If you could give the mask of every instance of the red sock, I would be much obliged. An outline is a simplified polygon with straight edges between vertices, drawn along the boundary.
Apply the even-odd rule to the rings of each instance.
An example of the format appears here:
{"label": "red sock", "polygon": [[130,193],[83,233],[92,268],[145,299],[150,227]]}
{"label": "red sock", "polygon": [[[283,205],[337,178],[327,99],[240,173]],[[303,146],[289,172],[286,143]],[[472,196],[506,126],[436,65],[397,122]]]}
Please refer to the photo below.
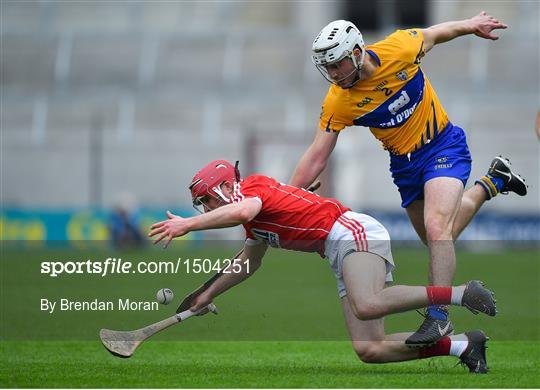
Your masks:
{"label": "red sock", "polygon": [[429,286],[426,287],[429,303],[430,305],[437,304],[450,304],[452,296],[452,286]]}
{"label": "red sock", "polygon": [[426,358],[436,356],[445,356],[450,354],[451,341],[449,336],[446,336],[441,339],[435,344],[427,347],[424,347],[419,350],[420,358]]}

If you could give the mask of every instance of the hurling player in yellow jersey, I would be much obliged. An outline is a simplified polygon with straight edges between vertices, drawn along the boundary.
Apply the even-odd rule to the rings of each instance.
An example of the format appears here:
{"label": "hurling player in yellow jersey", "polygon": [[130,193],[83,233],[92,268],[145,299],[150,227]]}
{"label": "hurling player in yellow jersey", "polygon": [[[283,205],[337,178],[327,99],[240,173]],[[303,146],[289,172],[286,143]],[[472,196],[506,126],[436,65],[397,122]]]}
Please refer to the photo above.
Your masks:
{"label": "hurling player in yellow jersey", "polygon": [[[335,145],[340,131],[349,126],[367,126],[390,154],[390,169],[408,215],[421,240],[428,245],[430,254],[429,278],[432,285],[451,286],[453,280],[456,264],[453,242],[467,225],[483,203],[500,193],[514,192],[522,196],[527,192],[524,180],[510,169],[509,160],[499,157],[494,159],[486,175],[475,182],[474,187],[464,190],[471,168],[471,159],[464,131],[450,121],[435,92],[420,66],[421,60],[434,46],[471,33],[483,39],[496,40],[493,30],[508,28],[504,23],[482,12],[470,19],[443,23],[424,29],[398,30],[381,41],[366,47],[359,31],[352,23],[341,20],[335,21],[324,27],[313,43],[312,61],[326,79],[332,83],[323,104],[319,127],[314,140],[299,162],[291,179],[290,185],[306,188],[322,172]],[[406,339],[406,344],[413,346],[422,346],[434,343],[454,330],[445,306],[429,306],[425,320],[416,333]],[[370,329],[357,330],[368,335]],[[348,297],[353,300],[363,297]]]}

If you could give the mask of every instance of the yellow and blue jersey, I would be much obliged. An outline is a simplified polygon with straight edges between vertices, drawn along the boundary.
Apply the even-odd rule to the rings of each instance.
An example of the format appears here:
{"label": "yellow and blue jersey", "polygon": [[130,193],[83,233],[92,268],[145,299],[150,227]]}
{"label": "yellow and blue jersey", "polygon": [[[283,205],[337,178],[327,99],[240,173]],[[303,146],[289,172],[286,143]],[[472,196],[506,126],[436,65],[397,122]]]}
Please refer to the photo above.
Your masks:
{"label": "yellow and blue jersey", "polygon": [[349,126],[366,126],[381,141],[384,148],[397,156],[414,152],[442,132],[449,122],[448,117],[428,79],[419,66],[424,53],[423,34],[421,29],[410,29],[408,30],[398,30],[381,41],[366,47],[367,52],[379,65],[369,79],[359,81],[351,89],[343,89],[335,85],[331,86],[323,103],[320,124],[321,130],[329,132],[338,132]]}

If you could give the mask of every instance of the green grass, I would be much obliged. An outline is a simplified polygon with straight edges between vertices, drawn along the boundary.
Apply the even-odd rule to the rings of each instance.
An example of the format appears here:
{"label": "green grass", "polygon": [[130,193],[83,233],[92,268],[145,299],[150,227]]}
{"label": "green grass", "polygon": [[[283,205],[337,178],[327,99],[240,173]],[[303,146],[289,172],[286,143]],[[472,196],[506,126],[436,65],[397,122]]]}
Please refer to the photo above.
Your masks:
{"label": "green grass", "polygon": [[[113,256],[131,260],[174,259],[178,256],[200,257],[203,253],[185,250],[114,253],[91,250],[49,251],[38,249],[29,251],[3,251],[0,271],[1,285],[1,368],[0,387],[313,387],[539,387],[540,357],[540,265],[537,252],[524,250],[470,253],[459,250],[456,283],[475,278],[483,279],[496,293],[500,312],[497,317],[475,316],[464,308],[453,308],[451,314],[457,332],[481,327],[491,338],[488,354],[491,373],[485,376],[471,375],[460,367],[454,367],[457,359],[450,357],[395,364],[369,365],[360,362],[351,349],[337,296],[334,278],[327,264],[317,256],[271,250],[259,273],[216,300],[221,315],[195,318],[165,331],[144,344],[131,359],[123,360],[109,355],[102,347],[97,336],[100,328],[135,329],[171,315],[183,296],[209,277],[206,275],[134,275],[102,277],[74,275],[51,278],[40,273],[39,261],[55,259],[102,259]],[[171,287],[176,294],[174,304],[160,307],[159,312],[66,312],[50,315],[39,310],[39,298],[105,299],[126,298],[152,300],[155,293],[161,287]],[[423,249],[394,249],[396,266],[395,279],[401,284],[425,284],[428,266],[427,251]],[[414,312],[386,317],[386,332],[414,331],[422,319]],[[222,257],[234,253],[234,249],[205,248],[204,256]]]}
{"label": "green grass", "polygon": [[455,366],[457,359],[450,357],[382,365],[369,365],[361,363],[355,356],[347,342],[148,342],[142,346],[135,356],[126,360],[116,358],[106,353],[98,342],[2,342],[1,387],[92,387],[165,388],[169,387],[196,388],[279,387],[338,388],[379,387],[436,388],[441,387],[458,388],[462,387],[477,388],[532,388],[540,386],[539,343],[515,342],[492,342],[489,351],[489,362],[492,369],[488,375],[470,374],[460,366]]}

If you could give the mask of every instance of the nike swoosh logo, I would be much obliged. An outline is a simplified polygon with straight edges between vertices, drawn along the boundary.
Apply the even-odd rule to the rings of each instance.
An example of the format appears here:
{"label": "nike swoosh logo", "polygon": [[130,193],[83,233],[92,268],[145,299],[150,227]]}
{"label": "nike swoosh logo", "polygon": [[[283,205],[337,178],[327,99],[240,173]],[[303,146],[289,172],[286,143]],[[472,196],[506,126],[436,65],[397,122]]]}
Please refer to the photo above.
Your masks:
{"label": "nike swoosh logo", "polygon": [[447,330],[449,329],[450,323],[449,321],[444,328],[441,328],[439,324],[436,326],[438,326],[438,330],[441,336],[447,335],[446,334]]}
{"label": "nike swoosh logo", "polygon": [[511,174],[504,172],[503,172],[499,170],[496,170],[494,171],[505,176],[509,178],[510,180],[511,178]]}

